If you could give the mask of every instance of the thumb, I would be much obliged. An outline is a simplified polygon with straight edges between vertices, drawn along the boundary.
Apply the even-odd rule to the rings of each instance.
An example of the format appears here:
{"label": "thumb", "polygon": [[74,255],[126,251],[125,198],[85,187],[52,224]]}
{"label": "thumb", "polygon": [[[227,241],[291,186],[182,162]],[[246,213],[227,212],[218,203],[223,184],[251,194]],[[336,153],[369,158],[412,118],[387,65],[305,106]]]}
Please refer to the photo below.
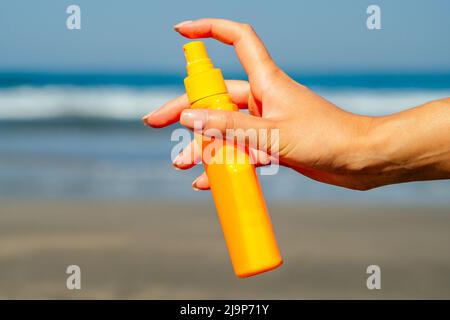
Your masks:
{"label": "thumb", "polygon": [[[245,141],[245,143],[255,149],[269,151],[276,141],[271,141],[278,136],[278,131],[275,121],[254,116],[234,111],[199,109],[187,109],[182,112],[180,119],[180,123],[184,126],[198,133],[201,133],[206,136],[212,136],[216,137],[220,135],[228,140],[232,140]],[[275,135],[273,131],[277,131]]]}

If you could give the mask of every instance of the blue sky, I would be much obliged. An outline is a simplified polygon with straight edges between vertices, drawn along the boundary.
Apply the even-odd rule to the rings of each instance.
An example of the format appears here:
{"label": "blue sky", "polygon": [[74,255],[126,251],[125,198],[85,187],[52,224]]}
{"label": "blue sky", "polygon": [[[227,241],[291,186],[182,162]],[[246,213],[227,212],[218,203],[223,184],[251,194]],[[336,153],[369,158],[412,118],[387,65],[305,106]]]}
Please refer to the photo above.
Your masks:
{"label": "blue sky", "polygon": [[[0,5],[0,70],[85,71],[185,72],[181,45],[187,41],[172,31],[173,24],[183,20],[204,17],[221,17],[251,23],[264,41],[273,57],[282,68],[299,72],[323,72],[406,71],[411,72],[450,71],[450,0],[397,0],[393,1],[365,0],[252,1],[236,0],[211,1],[89,0],[41,0],[37,1],[17,0],[1,0]],[[233,71],[242,70],[231,48],[208,41],[209,50],[216,64]],[[82,13],[82,30],[69,32],[66,27],[66,7],[71,4],[80,5]],[[382,30],[370,31],[366,28],[366,9],[371,3],[381,6]]]}

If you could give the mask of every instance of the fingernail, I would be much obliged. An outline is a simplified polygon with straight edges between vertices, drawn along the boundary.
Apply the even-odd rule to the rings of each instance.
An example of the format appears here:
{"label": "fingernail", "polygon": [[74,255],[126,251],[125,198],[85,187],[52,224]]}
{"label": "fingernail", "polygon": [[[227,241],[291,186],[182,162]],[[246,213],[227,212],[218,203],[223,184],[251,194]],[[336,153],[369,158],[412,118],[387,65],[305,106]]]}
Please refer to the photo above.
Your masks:
{"label": "fingernail", "polygon": [[177,166],[175,163],[172,163],[172,166],[175,170],[180,171],[182,170],[178,167]]}
{"label": "fingernail", "polygon": [[180,118],[180,123],[184,126],[189,127],[187,128],[198,130],[203,129],[207,119],[207,115],[206,110],[201,110],[189,109],[184,111],[183,111]]}
{"label": "fingernail", "polygon": [[198,177],[197,180],[196,178],[192,184],[192,189],[195,191],[200,191],[200,190],[196,185],[196,184],[198,180]]}
{"label": "fingernail", "polygon": [[185,20],[187,21],[183,21],[175,25],[174,28],[177,32],[181,26],[188,24],[194,21],[190,20]]}
{"label": "fingernail", "polygon": [[148,119],[157,111],[155,110],[150,113],[142,117],[142,121],[143,121],[145,125],[148,125]]}
{"label": "fingernail", "polygon": [[180,154],[176,156],[172,163],[172,167],[173,166],[175,170],[182,170],[178,167],[181,165],[181,160],[180,162],[181,156],[181,154]]}

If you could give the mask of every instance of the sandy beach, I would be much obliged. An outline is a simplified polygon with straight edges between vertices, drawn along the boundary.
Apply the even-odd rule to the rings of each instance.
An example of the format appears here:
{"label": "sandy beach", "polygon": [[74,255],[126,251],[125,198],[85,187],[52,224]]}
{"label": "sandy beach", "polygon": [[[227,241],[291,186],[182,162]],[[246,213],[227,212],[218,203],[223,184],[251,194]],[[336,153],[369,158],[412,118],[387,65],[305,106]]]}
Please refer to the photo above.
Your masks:
{"label": "sandy beach", "polygon": [[[323,298],[327,299],[430,298],[450,298],[450,212],[449,208],[376,207],[345,205],[341,204],[270,205],[270,211],[285,261],[282,267],[269,273],[246,279],[238,279],[233,274],[220,228],[214,209],[210,204],[154,202],[47,202],[29,201],[20,203],[2,201],[0,208],[0,298],[44,298],[197,299],[239,299],[243,298],[270,299],[304,299]],[[80,265],[82,272],[82,289],[70,291],[66,287],[66,267],[72,264]],[[366,286],[366,267],[372,264],[380,265],[382,272],[382,290],[368,290]]]}

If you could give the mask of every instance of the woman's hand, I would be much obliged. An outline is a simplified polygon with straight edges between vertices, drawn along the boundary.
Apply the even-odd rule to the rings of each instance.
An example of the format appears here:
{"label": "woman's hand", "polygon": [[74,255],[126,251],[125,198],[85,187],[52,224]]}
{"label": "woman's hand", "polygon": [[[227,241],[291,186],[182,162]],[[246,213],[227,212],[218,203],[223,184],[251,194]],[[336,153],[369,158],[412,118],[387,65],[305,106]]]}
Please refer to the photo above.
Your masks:
{"label": "woman's hand", "polygon": [[[389,117],[377,118],[357,115],[344,111],[293,80],[277,67],[259,38],[250,25],[219,19],[200,19],[202,20],[184,22],[175,26],[175,30],[184,36],[191,39],[212,37],[226,44],[234,46],[237,54],[248,76],[249,81],[227,81],[227,86],[234,102],[241,108],[248,108],[250,115],[236,112],[200,109],[191,109],[186,95],[174,99],[143,119],[145,123],[153,127],[164,127],[180,120],[181,124],[193,130],[193,121],[202,121],[204,130],[211,128],[220,129],[224,134],[226,129],[278,129],[279,136],[278,147],[278,155],[280,164],[291,168],[315,180],[352,189],[365,190],[385,184],[414,180],[403,176],[401,156],[391,160],[392,155],[384,154],[382,150],[383,143],[389,143],[389,133],[378,134],[380,126],[395,135],[396,125],[389,127]],[[180,169],[189,169],[200,160],[200,151],[193,142],[174,160],[174,166]],[[204,173],[193,182],[194,189],[209,189],[207,177]],[[396,147],[390,146],[390,153]],[[425,178],[434,178],[428,174]]]}

